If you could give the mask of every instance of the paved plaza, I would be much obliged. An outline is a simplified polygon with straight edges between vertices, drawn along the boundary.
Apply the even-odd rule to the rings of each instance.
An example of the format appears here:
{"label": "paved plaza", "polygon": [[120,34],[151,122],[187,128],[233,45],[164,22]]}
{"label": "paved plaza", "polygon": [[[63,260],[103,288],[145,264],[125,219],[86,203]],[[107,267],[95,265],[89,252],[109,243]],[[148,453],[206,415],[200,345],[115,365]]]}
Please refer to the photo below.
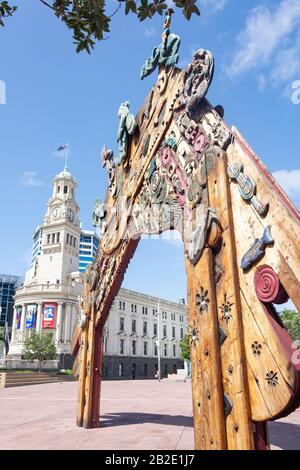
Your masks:
{"label": "paved plaza", "polygon": [[[148,381],[108,381],[102,383],[101,416],[102,428],[87,430],[75,426],[77,382],[38,385],[0,390],[0,449],[77,449],[138,450],[142,449],[157,450],[193,450],[193,428],[191,398],[191,384],[164,379],[161,383],[153,380]],[[270,438],[273,449],[300,449],[300,409],[288,417],[270,424]]]}

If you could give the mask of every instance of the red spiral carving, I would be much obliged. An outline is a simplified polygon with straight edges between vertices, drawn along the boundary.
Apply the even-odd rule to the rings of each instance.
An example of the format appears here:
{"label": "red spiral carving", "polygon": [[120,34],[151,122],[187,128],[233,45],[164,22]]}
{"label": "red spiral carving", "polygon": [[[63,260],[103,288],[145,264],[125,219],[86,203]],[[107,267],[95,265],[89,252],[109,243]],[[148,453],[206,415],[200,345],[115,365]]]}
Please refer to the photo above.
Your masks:
{"label": "red spiral carving", "polygon": [[267,303],[271,303],[280,304],[284,303],[288,300],[288,296],[286,292],[281,284],[279,279],[277,275],[271,267],[266,265],[263,265],[256,270],[254,281],[256,293],[258,297],[262,302]]}

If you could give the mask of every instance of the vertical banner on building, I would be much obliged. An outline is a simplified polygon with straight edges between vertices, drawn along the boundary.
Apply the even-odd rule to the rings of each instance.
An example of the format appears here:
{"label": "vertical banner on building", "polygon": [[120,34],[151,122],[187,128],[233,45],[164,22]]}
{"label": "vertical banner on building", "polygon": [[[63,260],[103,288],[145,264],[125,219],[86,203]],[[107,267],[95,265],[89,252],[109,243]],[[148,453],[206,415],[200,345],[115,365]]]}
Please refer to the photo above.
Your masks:
{"label": "vertical banner on building", "polygon": [[22,312],[22,308],[21,306],[17,306],[16,309],[16,329],[20,329],[21,323]]}
{"label": "vertical banner on building", "polygon": [[27,306],[26,315],[26,329],[32,329],[35,327],[35,323],[37,311],[37,307],[34,303],[34,305],[29,305]]}
{"label": "vertical banner on building", "polygon": [[56,304],[45,304],[44,307],[43,317],[42,328],[51,328],[51,329],[55,328],[55,324],[56,310],[57,307]]}

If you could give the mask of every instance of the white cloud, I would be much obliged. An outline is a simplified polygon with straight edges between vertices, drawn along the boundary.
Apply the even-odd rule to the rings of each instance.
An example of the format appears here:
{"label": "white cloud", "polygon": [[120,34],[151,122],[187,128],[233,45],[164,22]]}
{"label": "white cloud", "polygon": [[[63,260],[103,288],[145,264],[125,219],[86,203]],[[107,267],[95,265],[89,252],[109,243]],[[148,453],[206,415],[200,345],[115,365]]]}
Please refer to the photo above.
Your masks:
{"label": "white cloud", "polygon": [[156,35],[157,33],[156,29],[154,27],[150,27],[148,28],[144,28],[144,35],[147,37],[152,37]]}
{"label": "white cloud", "polygon": [[26,186],[30,186],[37,187],[42,186],[44,183],[38,179],[36,178],[37,172],[33,171],[27,171],[23,173],[22,178],[22,185]]}
{"label": "white cloud", "polygon": [[267,85],[267,80],[265,76],[266,75],[260,74],[256,77],[257,84],[260,91],[264,91]]}
{"label": "white cloud", "polygon": [[271,75],[272,80],[274,84],[278,84],[280,82],[286,82],[292,80],[296,77],[300,77],[300,30],[295,41],[291,47],[284,49],[278,53],[275,60],[275,64],[272,70]]}
{"label": "white cloud", "polygon": [[273,175],[276,180],[282,187],[289,196],[296,202],[300,203],[300,167],[299,169],[289,170],[280,170],[273,172]]}
{"label": "white cloud", "polygon": [[300,0],[282,0],[275,11],[270,11],[266,6],[260,5],[251,10],[247,18],[245,29],[238,34],[237,41],[237,46],[230,65],[227,69],[228,74],[232,77],[236,77],[252,69],[259,68],[269,64],[274,54],[277,58],[280,54],[283,59],[289,57],[289,53],[284,57],[282,48],[286,46],[292,35],[300,25]]}
{"label": "white cloud", "polygon": [[222,11],[224,8],[228,0],[201,0],[201,4],[203,4],[203,8],[204,7],[210,10],[208,11],[212,13],[219,11]]}

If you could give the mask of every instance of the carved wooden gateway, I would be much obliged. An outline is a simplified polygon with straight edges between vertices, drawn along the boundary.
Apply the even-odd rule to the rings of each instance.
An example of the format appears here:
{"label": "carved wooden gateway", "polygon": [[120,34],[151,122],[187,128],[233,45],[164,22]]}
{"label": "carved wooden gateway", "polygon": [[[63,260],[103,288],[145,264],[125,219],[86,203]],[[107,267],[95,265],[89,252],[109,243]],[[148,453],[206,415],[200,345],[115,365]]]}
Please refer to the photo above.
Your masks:
{"label": "carved wooden gateway", "polygon": [[186,71],[176,68],[180,38],[169,31],[170,14],[166,21],[162,41],[142,68],[141,78],[146,77],[158,66],[158,79],[136,117],[130,114],[128,101],[120,106],[118,139],[120,147],[119,161],[115,164],[112,150],[102,149],[102,161],[107,170],[109,185],[104,205],[98,199],[93,216],[94,224],[100,227],[102,240],[94,263],[86,273],[79,325],[73,339],[74,368],[79,370],[79,391],[77,424],[88,428],[99,427],[99,417],[102,351],[102,332],[113,301],[121,285],[125,271],[142,234],[158,234],[174,228],[181,233],[184,245],[188,286],[188,314],[191,356],[195,449],[263,449],[268,447],[266,422],[288,414],[300,404],[300,357],[277,314],[273,305],[291,299],[300,312],[300,274],[299,239],[300,215],[237,130],[228,128],[223,119],[223,109],[210,104],[205,97],[213,77],[214,59],[209,51],[198,49]]}

